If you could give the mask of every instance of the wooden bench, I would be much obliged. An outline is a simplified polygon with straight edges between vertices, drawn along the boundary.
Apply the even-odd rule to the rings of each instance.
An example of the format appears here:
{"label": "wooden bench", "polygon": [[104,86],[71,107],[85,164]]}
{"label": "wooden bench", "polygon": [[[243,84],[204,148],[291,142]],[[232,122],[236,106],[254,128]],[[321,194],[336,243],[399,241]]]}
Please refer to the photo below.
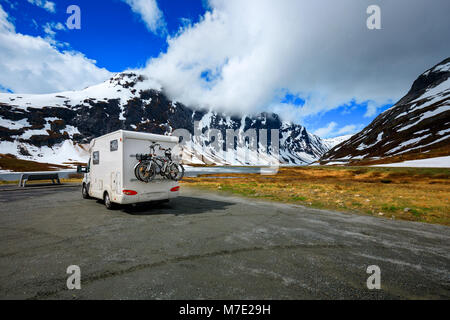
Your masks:
{"label": "wooden bench", "polygon": [[49,174],[43,173],[23,173],[20,178],[19,183],[19,187],[25,187],[27,181],[46,180],[52,180],[52,183],[55,184],[55,180],[57,184],[61,184],[58,173],[47,173]]}

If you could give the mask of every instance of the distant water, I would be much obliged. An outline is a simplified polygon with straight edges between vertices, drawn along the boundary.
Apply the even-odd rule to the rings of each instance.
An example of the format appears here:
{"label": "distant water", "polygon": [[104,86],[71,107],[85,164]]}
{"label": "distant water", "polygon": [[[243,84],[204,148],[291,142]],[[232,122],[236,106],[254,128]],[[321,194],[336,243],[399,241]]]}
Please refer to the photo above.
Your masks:
{"label": "distant water", "polygon": [[257,174],[261,173],[261,168],[259,167],[240,167],[220,166],[216,166],[212,167],[187,167],[185,172],[185,176],[190,177],[195,177],[202,174],[211,174],[232,173],[257,173]]}

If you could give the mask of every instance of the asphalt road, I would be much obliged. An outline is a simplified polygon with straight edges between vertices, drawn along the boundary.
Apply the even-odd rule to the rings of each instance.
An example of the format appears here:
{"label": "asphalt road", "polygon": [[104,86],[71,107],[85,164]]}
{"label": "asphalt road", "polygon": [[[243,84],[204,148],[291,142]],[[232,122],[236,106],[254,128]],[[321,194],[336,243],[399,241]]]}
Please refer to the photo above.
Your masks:
{"label": "asphalt road", "polygon": [[[79,187],[66,186],[49,188],[28,188],[16,191],[0,189],[0,299],[277,299],[412,299],[417,298],[450,299],[450,227],[398,221],[312,209],[299,206],[262,202],[182,188],[182,196],[169,203],[109,211],[97,200],[82,200]],[[70,265],[78,265],[81,269],[81,290],[68,290],[66,268]],[[369,290],[365,284],[369,275],[365,272],[369,265],[378,265],[381,271],[381,290]]]}

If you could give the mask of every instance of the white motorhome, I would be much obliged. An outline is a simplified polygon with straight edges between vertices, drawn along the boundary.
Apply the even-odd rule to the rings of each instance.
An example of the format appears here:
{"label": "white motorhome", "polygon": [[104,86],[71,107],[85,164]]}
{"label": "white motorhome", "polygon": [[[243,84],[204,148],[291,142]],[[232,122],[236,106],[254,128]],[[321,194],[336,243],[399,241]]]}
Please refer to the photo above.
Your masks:
{"label": "white motorhome", "polygon": [[157,142],[162,148],[169,148],[173,150],[179,141],[178,137],[159,135],[147,133],[119,130],[91,140],[89,149],[90,157],[87,167],[79,167],[78,172],[83,173],[82,190],[83,198],[97,198],[105,201],[105,205],[109,209],[113,208],[114,204],[130,204],[162,200],[167,200],[177,197],[179,193],[179,183],[162,177],[158,175],[149,183],[139,181],[135,175],[134,169],[138,161],[135,154],[148,154],[150,145]]}

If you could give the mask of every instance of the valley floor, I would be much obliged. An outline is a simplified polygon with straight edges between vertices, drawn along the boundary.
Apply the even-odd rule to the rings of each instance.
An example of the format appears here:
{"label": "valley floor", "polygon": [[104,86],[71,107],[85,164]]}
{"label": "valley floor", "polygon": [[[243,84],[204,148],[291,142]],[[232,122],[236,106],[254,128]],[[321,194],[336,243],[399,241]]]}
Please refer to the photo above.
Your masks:
{"label": "valley floor", "polygon": [[[444,168],[348,167],[311,166],[313,167],[283,167],[274,175],[259,175],[259,167],[224,167],[188,168],[181,185],[224,193],[228,193],[254,199],[258,198],[266,200],[299,204],[308,207],[341,211],[374,216],[382,218],[406,220],[446,225],[450,225],[450,168]],[[81,175],[71,174],[62,182],[81,182]],[[17,184],[17,181],[4,181],[0,179],[0,184]],[[37,184],[44,182],[36,180]]]}
{"label": "valley floor", "polygon": [[286,167],[280,169],[276,175],[245,174],[225,174],[203,175],[193,178],[185,178],[182,184],[202,189],[220,191],[252,198],[260,198],[270,200],[304,205],[310,207],[371,215],[384,218],[395,219],[450,225],[450,169],[426,168],[397,168],[363,167]]}

